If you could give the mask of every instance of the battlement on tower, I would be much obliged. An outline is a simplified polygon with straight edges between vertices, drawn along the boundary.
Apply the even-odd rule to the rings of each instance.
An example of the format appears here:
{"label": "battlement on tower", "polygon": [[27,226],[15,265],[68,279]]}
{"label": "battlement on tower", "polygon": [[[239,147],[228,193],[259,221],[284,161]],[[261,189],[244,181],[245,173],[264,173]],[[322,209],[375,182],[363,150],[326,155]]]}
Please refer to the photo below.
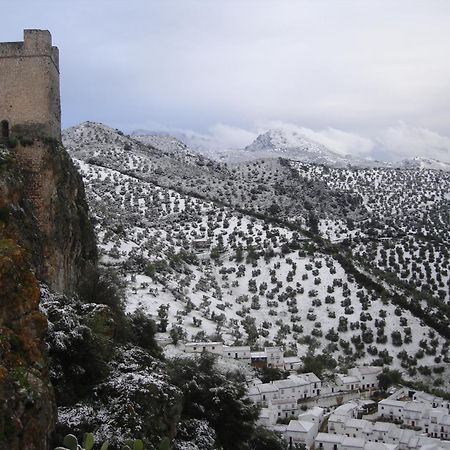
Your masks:
{"label": "battlement on tower", "polygon": [[59,78],[59,55],[58,48],[52,45],[52,40],[50,32],[46,30],[24,30],[24,40],[20,42],[12,42],[0,43],[0,138],[6,138],[11,134],[33,138],[54,138],[59,140],[61,136],[61,116]]}

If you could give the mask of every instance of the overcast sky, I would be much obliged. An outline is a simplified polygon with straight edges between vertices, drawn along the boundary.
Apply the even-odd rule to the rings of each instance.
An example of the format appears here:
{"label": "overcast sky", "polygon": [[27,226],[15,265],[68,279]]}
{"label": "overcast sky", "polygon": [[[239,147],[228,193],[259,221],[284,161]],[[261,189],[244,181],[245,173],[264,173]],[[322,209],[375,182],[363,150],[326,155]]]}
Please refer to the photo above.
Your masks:
{"label": "overcast sky", "polygon": [[22,40],[22,28],[43,28],[52,31],[54,44],[60,48],[63,127],[87,120],[94,120],[128,131],[138,128],[157,130],[188,130],[208,137],[214,145],[226,147],[246,146],[260,132],[272,127],[298,127],[302,132],[341,153],[394,158],[418,154],[450,161],[450,0],[353,0],[88,0],[15,0],[2,7],[1,41]]}

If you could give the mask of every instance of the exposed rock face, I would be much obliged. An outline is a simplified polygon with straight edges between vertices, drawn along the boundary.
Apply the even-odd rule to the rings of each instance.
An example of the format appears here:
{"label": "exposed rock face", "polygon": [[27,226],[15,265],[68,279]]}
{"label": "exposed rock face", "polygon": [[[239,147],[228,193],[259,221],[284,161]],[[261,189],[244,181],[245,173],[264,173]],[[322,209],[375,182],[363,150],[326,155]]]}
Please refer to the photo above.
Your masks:
{"label": "exposed rock face", "polygon": [[39,310],[40,292],[38,279],[44,281],[54,290],[64,292],[76,292],[85,276],[95,268],[97,257],[95,240],[88,217],[82,181],[65,150],[56,142],[34,140],[31,145],[25,146],[18,145],[14,150],[7,150],[0,146],[0,389],[0,448],[39,450],[48,449],[56,418],[56,407],[44,351],[44,340],[47,329],[47,319]]}
{"label": "exposed rock face", "polygon": [[0,301],[0,447],[11,450],[20,449],[43,450],[48,448],[56,416],[56,411],[52,387],[49,381],[47,364],[43,354],[43,341],[47,327],[47,319],[38,309],[40,294],[37,280],[30,268],[24,249],[20,247],[14,239],[8,239],[3,235],[0,239]]}
{"label": "exposed rock face", "polygon": [[59,292],[76,292],[87,274],[96,266],[97,252],[94,233],[88,218],[88,208],[86,203],[83,182],[64,148],[57,141],[45,142],[35,140],[31,146],[18,146],[15,150],[16,159],[23,172],[24,187],[23,195],[30,203],[32,213],[36,220],[39,237],[38,241],[29,238],[26,231],[18,224],[22,237],[26,240],[33,255],[33,261],[38,278],[48,284],[52,290]]}

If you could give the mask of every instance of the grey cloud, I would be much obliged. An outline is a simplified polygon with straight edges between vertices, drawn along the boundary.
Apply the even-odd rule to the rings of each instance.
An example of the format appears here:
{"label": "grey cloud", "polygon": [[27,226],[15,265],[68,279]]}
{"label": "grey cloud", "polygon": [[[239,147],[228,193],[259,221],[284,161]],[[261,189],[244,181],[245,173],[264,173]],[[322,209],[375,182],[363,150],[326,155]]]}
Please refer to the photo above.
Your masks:
{"label": "grey cloud", "polygon": [[[372,140],[375,146],[394,140],[385,136],[388,128],[402,120],[413,128],[433,130],[443,136],[450,135],[450,114],[448,106],[450,95],[450,2],[409,0],[351,0],[346,2],[297,0],[134,0],[125,4],[120,0],[39,1],[16,0],[3,9],[0,40],[21,39],[21,28],[36,27],[50,29],[61,51],[63,118],[65,127],[84,120],[99,120],[113,126],[130,130],[146,123],[158,123],[165,127],[190,129],[199,134],[215,135],[214,140],[236,145],[250,138],[257,123],[275,121],[295,123],[322,142],[334,145],[337,151],[369,155]],[[379,130],[385,130],[378,142]]]}

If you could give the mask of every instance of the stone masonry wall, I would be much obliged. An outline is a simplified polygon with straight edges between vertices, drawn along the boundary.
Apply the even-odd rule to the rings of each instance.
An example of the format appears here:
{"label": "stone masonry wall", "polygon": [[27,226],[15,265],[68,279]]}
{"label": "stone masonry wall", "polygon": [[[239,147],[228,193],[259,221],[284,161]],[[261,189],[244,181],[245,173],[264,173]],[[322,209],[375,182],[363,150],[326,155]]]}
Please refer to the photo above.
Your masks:
{"label": "stone masonry wall", "polygon": [[58,49],[52,46],[51,36],[48,31],[38,30],[24,30],[24,42],[0,43],[0,121],[7,120],[12,131],[19,135],[46,136],[60,139],[61,118],[59,84],[59,60]]}

